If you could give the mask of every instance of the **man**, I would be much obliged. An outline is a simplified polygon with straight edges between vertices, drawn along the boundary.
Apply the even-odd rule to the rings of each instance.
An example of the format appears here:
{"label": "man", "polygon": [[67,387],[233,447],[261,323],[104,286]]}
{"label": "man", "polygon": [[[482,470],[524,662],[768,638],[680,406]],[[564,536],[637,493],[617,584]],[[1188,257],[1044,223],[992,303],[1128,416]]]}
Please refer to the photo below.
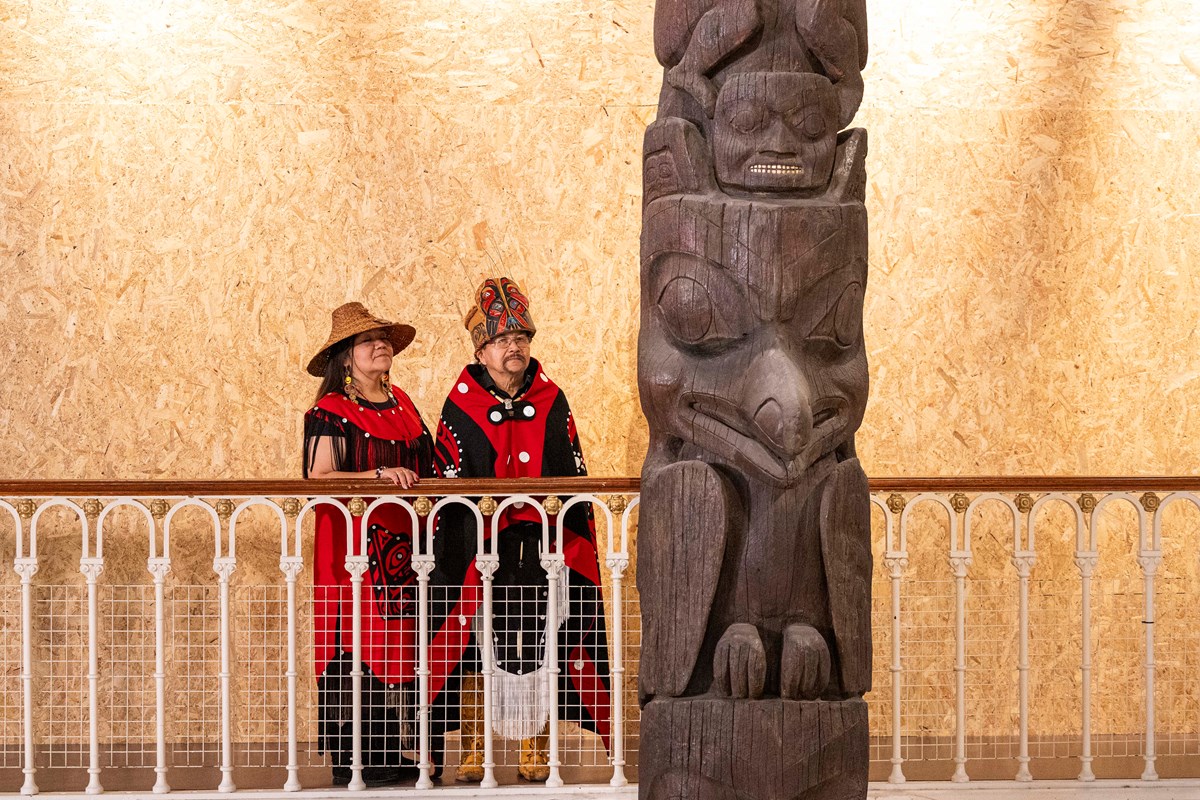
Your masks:
{"label": "man", "polygon": [[[504,277],[484,280],[464,321],[474,348],[475,362],[464,367],[444,405],[435,444],[436,469],[443,478],[507,478],[587,475],[579,440],[567,399],[529,352],[536,329],[525,295],[516,283]],[[527,780],[544,781],[548,776],[548,692],[538,687],[545,685],[547,578],[540,564],[541,522],[535,508],[512,506],[502,514],[497,545],[500,560],[493,589],[494,728],[505,737],[521,739],[519,774]],[[568,510],[564,524],[565,596],[558,601],[567,612],[557,633],[560,675],[557,696],[561,720],[574,721],[601,736],[607,749],[609,730],[609,671],[595,532],[590,505],[582,504]],[[482,684],[478,652],[464,636],[455,649],[447,636],[438,636],[434,644],[445,657],[445,678],[435,674],[434,685],[450,728],[449,696],[461,685],[460,718],[463,757],[456,778],[463,782],[483,779]],[[435,584],[452,588],[442,631],[478,612],[480,579],[474,563],[477,542],[474,518],[452,508],[438,517]],[[475,639],[483,632],[481,622],[475,621]],[[485,539],[490,538],[491,525],[485,525]]]}

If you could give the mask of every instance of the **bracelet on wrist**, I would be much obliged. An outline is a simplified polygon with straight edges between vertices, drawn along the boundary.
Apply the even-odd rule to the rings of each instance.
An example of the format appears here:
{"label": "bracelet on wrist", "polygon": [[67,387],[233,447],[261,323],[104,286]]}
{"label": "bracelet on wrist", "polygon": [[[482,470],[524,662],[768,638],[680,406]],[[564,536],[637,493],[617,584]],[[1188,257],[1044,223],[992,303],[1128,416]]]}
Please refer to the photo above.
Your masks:
{"label": "bracelet on wrist", "polygon": [[375,468],[376,479],[381,479],[382,477],[383,469],[380,465]]}

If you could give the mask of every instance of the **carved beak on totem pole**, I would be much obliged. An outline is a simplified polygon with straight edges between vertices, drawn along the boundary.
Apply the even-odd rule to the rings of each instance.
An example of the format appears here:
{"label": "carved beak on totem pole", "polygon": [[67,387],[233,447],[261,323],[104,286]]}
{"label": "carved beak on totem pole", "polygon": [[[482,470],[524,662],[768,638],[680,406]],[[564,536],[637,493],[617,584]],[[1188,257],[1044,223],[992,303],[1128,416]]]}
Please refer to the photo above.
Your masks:
{"label": "carved beak on totem pole", "polygon": [[839,102],[833,86],[826,77],[810,73],[757,72],[733,75],[721,87],[716,104],[713,139],[717,178],[721,186],[755,192],[786,192],[824,187],[831,179],[837,143]]}
{"label": "carved beak on totem pole", "polygon": [[[852,437],[862,421],[867,393],[866,353],[862,338],[862,309],[866,263],[844,249],[840,213],[802,214],[788,210],[767,209],[737,223],[749,236],[725,266],[694,253],[662,252],[650,263],[643,282],[645,311],[640,352],[643,404],[655,427],[773,486],[791,486],[805,479],[815,465],[852,446]],[[796,249],[780,251],[784,241]],[[763,260],[753,253],[774,254]]]}

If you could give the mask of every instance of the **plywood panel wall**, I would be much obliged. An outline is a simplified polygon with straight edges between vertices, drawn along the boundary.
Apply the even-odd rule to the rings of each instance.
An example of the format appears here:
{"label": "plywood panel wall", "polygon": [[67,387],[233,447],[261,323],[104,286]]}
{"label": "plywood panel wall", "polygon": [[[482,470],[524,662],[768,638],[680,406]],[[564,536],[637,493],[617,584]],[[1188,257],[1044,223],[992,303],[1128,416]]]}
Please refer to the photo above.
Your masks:
{"label": "plywood panel wall", "polygon": [[[1,0],[0,16],[0,351],[8,378],[0,384],[0,471],[7,477],[271,477],[297,475],[300,416],[316,387],[302,366],[327,333],[329,309],[351,298],[418,326],[418,339],[393,370],[433,425],[445,388],[470,354],[459,319],[481,274],[501,270],[527,284],[541,328],[535,351],[574,400],[593,473],[637,474],[646,436],[634,386],[641,131],[654,112],[660,74],[651,52],[652,3],[591,0],[414,0],[371,3]],[[866,311],[874,390],[859,446],[871,474],[1189,473],[1199,454],[1196,265],[1200,234],[1191,195],[1198,182],[1200,25],[1189,2],[961,3],[872,3],[872,59],[861,123],[871,130],[872,273]]]}

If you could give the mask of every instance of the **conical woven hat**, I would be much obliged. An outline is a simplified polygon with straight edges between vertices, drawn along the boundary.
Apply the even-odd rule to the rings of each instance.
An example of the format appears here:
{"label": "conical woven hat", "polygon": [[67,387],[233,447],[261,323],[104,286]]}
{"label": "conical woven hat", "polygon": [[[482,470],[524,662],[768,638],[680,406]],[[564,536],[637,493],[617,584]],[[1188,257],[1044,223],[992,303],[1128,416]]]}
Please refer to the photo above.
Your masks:
{"label": "conical woven hat", "polygon": [[396,355],[409,345],[415,336],[415,330],[412,326],[375,317],[359,302],[350,302],[340,306],[332,312],[332,331],[327,341],[310,361],[307,367],[308,374],[318,377],[323,377],[328,363],[330,349],[340,341],[364,332],[381,328],[387,330]]}

